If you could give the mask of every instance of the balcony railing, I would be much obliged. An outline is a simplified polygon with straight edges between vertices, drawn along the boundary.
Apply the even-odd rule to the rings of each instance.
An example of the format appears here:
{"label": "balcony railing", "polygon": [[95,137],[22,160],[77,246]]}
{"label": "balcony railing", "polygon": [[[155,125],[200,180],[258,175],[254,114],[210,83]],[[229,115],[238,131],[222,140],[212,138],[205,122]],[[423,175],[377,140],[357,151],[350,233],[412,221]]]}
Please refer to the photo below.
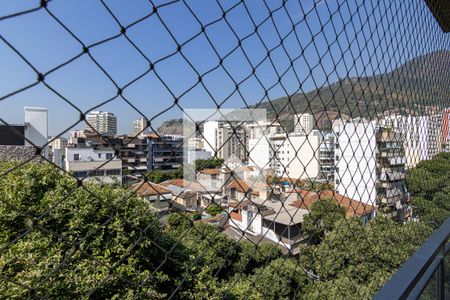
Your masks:
{"label": "balcony railing", "polygon": [[435,299],[450,299],[449,282],[445,283],[445,273],[450,272],[448,263],[445,263],[445,257],[450,253],[450,243],[448,242],[450,237],[450,218],[448,218],[417,251],[390,280],[385,285],[374,298],[375,300],[394,299],[418,299],[421,295],[425,296],[424,292],[428,285],[434,284],[432,281],[435,275]]}

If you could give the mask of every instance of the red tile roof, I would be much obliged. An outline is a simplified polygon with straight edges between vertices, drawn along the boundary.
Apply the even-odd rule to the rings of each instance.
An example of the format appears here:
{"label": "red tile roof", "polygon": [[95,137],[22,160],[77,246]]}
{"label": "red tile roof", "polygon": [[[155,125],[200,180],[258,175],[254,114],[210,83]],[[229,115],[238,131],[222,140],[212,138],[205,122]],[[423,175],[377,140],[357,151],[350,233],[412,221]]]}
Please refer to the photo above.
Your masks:
{"label": "red tile roof", "polygon": [[194,191],[204,191],[205,189],[202,185],[196,182],[192,182],[184,179],[179,178],[181,179],[173,179],[165,181],[159,184],[165,187],[170,186],[168,185],[173,185],[181,188],[185,188]]}
{"label": "red tile roof", "polygon": [[223,172],[219,169],[203,169],[205,170],[200,170],[199,172],[204,174],[215,175],[221,174]]}
{"label": "red tile roof", "polygon": [[163,186],[155,183],[149,182],[145,182],[141,181],[132,185],[130,187],[133,192],[136,192],[136,194],[143,197],[144,196],[150,196],[166,194],[171,194],[171,191]]}
{"label": "red tile roof", "polygon": [[359,201],[348,198],[333,191],[329,190],[322,191],[317,193],[315,192],[303,190],[297,190],[295,191],[298,195],[298,200],[295,200],[292,205],[299,208],[310,209],[313,203],[319,200],[324,199],[330,199],[334,200],[337,204],[345,208],[347,217],[358,216],[364,216],[374,211],[375,211],[375,207],[371,205],[363,203]]}
{"label": "red tile roof", "polygon": [[253,191],[253,190],[244,180],[240,179],[235,179],[230,183],[229,183],[227,187],[231,189],[234,188],[238,191],[242,193],[249,193],[256,196],[259,196],[259,192],[257,191]]}

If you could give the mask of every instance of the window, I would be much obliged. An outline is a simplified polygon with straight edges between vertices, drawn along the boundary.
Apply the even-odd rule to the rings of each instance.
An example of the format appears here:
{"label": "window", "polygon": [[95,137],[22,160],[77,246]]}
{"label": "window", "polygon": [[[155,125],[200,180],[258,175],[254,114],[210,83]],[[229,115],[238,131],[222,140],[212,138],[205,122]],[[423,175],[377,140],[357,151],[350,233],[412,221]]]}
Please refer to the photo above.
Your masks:
{"label": "window", "polygon": [[112,153],[106,153],[106,159],[108,160],[112,159],[113,155]]}
{"label": "window", "polygon": [[101,158],[101,153],[98,153],[98,158]]}
{"label": "window", "polygon": [[336,179],[336,185],[339,185],[340,184],[340,180],[338,179]]}
{"label": "window", "polygon": [[120,169],[112,169],[110,170],[106,170],[106,175],[120,175]]}
{"label": "window", "polygon": [[75,171],[77,172],[73,172],[73,175],[78,178],[81,178],[86,176],[87,174],[87,172],[85,171]]}
{"label": "window", "polygon": [[339,155],[336,155],[335,160],[338,161],[339,161]]}
{"label": "window", "polygon": [[335,144],[335,148],[338,149],[339,149],[339,144]]}
{"label": "window", "polygon": [[90,173],[92,174],[89,175],[94,176],[104,176],[104,170],[96,170]]}
{"label": "window", "polygon": [[80,159],[80,158],[79,154],[74,154],[73,158],[75,162],[76,161],[79,161]]}

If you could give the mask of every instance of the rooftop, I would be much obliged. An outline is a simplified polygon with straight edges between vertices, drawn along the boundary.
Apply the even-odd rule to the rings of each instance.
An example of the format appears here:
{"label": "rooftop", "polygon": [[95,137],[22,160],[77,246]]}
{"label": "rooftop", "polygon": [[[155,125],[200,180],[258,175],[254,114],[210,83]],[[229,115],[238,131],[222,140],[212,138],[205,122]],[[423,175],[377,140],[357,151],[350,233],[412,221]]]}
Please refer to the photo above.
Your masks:
{"label": "rooftop", "polygon": [[130,186],[131,190],[140,196],[152,196],[172,193],[170,190],[161,185],[155,183],[149,182],[140,181],[140,182],[134,184]]}
{"label": "rooftop", "polygon": [[313,203],[325,199],[330,199],[334,200],[337,204],[345,208],[347,217],[358,216],[364,216],[375,211],[375,207],[371,205],[360,202],[361,201],[354,200],[339,194],[331,190],[327,190],[316,193],[311,191],[301,190],[295,190],[298,196],[297,199],[292,202],[292,205],[296,207],[305,209],[310,210]]}

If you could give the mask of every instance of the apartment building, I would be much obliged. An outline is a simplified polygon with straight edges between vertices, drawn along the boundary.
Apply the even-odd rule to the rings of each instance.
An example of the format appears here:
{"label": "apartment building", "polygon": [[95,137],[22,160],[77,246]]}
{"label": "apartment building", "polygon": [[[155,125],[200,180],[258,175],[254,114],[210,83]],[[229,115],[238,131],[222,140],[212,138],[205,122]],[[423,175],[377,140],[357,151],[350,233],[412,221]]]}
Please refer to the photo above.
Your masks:
{"label": "apartment building", "polygon": [[376,137],[377,125],[375,121],[370,121],[363,119],[344,120],[336,120],[333,125],[334,133],[336,137],[335,152],[335,191],[341,195],[368,204],[376,206],[376,191],[375,186],[377,181],[376,168],[376,154],[377,150]]}
{"label": "apartment building", "polygon": [[83,143],[87,136],[86,135],[85,130],[72,130],[68,132],[69,137],[68,138],[68,144],[73,145],[80,143]]}
{"label": "apartment building", "polygon": [[65,148],[67,147],[68,141],[66,138],[62,137],[57,137],[55,138],[50,138],[49,141],[49,159],[55,164],[62,168],[64,165],[64,161],[63,161],[65,153]]}
{"label": "apartment building", "polygon": [[146,135],[147,133],[147,128],[146,130],[147,124],[147,120],[143,117],[136,120],[134,120],[132,125],[133,125],[131,136],[134,137],[142,137]]}
{"label": "apartment building", "polygon": [[303,113],[305,114],[300,114],[294,115],[294,131],[295,133],[308,134],[313,130],[315,125],[315,121],[313,115],[308,113]]}
{"label": "apartment building", "polygon": [[254,166],[262,170],[271,168],[271,156],[270,154],[272,146],[271,143],[271,137],[275,135],[281,134],[283,132],[282,128],[280,124],[276,122],[254,122],[246,125],[248,132],[248,163],[250,166]]}
{"label": "apartment building", "polygon": [[91,111],[86,117],[86,122],[92,127],[87,127],[88,130],[92,130],[92,128],[101,135],[109,136],[113,136],[117,134],[117,118],[114,114],[110,112],[98,111]]}
{"label": "apartment building", "polygon": [[183,137],[179,136],[171,135],[161,136],[154,134],[150,134],[147,138],[147,170],[166,170],[177,169],[182,165],[183,161]]}
{"label": "apartment building", "polygon": [[220,159],[228,160],[238,159],[236,160],[246,161],[248,156],[247,149],[247,134],[245,126],[239,122],[233,122],[209,121],[204,124],[203,134],[204,140],[204,149],[210,152],[214,155],[217,153],[216,157]]}
{"label": "apartment building", "polygon": [[376,202],[379,212],[395,219],[404,220],[412,217],[412,211],[409,205],[409,194],[406,187],[406,177],[405,168],[406,160],[404,148],[404,135],[389,128],[380,127],[376,133],[377,149],[377,174],[376,193],[377,195]]}
{"label": "apartment building", "polygon": [[136,138],[123,136],[119,138],[121,138],[120,152],[120,157],[122,161],[123,174],[138,177],[142,177],[147,171],[148,166],[147,162],[148,158],[148,147],[146,138]]}
{"label": "apartment building", "polygon": [[442,116],[442,144],[443,150],[448,151],[450,151],[450,108],[446,108],[448,109],[444,109]]}
{"label": "apartment building", "polygon": [[67,147],[65,151],[65,170],[73,174],[77,178],[86,181],[92,181],[98,183],[115,183],[122,184],[122,162],[119,158],[115,157],[115,151],[111,148],[102,147],[84,146],[80,145],[76,147]]}
{"label": "apartment building", "polygon": [[420,161],[430,159],[442,150],[443,141],[444,139],[443,116],[437,113],[429,116],[395,115],[388,116],[381,120],[380,125],[386,127],[390,128],[402,134],[404,138],[404,146],[406,161],[406,168],[411,168],[416,166]]}
{"label": "apartment building", "polygon": [[328,182],[334,183],[334,177],[335,167],[334,163],[335,155],[335,135],[333,131],[320,131],[319,161],[320,161],[320,171],[319,178],[327,181]]}
{"label": "apartment building", "polygon": [[280,177],[287,177],[299,179],[313,179],[318,177],[320,173],[319,148],[320,142],[320,134],[318,130],[313,130],[307,135],[296,133],[272,135],[271,140],[272,147],[270,154],[271,167],[274,171],[274,175]]}

